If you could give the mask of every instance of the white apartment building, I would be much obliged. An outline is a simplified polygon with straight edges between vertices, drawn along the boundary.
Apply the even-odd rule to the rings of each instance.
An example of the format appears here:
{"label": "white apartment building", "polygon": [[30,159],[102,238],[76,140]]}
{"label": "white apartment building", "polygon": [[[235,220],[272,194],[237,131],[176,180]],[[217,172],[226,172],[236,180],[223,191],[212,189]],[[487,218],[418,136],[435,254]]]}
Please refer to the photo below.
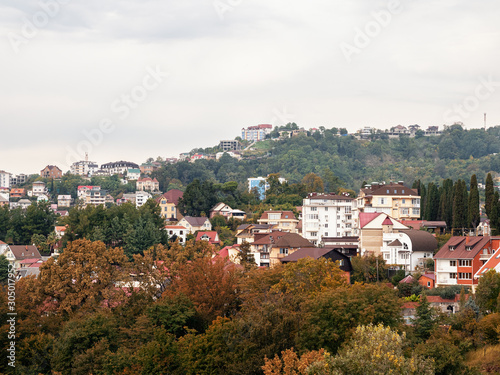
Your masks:
{"label": "white apartment building", "polygon": [[9,189],[10,187],[10,178],[11,174],[5,171],[1,170],[0,171],[0,188],[5,188]]}
{"label": "white apartment building", "polygon": [[137,191],[136,194],[136,201],[135,199],[136,207],[138,208],[145,204],[148,199],[152,198],[152,196],[150,193],[143,191]]}
{"label": "white apartment building", "polygon": [[29,190],[28,192],[28,196],[33,196],[37,197],[42,195],[46,195],[48,192],[48,191],[44,182],[42,181],[37,181],[33,182],[32,190]]}
{"label": "white apartment building", "polygon": [[316,245],[320,243],[323,237],[349,237],[353,235],[353,221],[352,208],[354,199],[347,196],[331,194],[310,193],[303,201],[302,218],[303,222],[302,227],[302,236]]}
{"label": "white apartment building", "polygon": [[106,201],[106,192],[102,190],[100,186],[78,186],[77,194],[78,198],[82,202],[85,207],[88,205],[98,206],[99,205],[105,205]]}
{"label": "white apartment building", "polygon": [[79,161],[72,164],[70,168],[70,173],[76,175],[84,176],[87,177],[91,177],[99,168],[98,164],[94,162],[86,160],[84,161]]}

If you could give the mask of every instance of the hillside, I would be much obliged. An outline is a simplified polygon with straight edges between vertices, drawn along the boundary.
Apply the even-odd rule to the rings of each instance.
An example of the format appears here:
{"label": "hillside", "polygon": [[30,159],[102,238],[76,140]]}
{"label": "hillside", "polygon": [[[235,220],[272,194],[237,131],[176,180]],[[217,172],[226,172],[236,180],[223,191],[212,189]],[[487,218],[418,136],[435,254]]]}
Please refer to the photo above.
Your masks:
{"label": "hillside", "polygon": [[413,138],[406,136],[389,140],[386,134],[374,134],[371,140],[359,140],[352,136],[336,136],[327,128],[323,133],[317,132],[309,136],[303,135],[283,140],[267,141],[259,153],[253,152],[239,161],[226,155],[219,160],[199,160],[194,163],[182,162],[165,166],[154,173],[160,182],[160,189],[166,190],[170,183],[186,185],[196,178],[203,180],[210,179],[222,183],[235,180],[243,186],[249,177],[265,176],[271,173],[279,173],[291,183],[299,182],[308,173],[313,172],[323,177],[328,169],[345,182],[345,187],[357,191],[363,182],[401,180],[410,185],[418,178],[424,183],[437,182],[447,178],[469,180],[472,174],[476,174],[480,183],[485,181],[486,173],[500,171],[500,127],[493,127],[485,131],[481,129],[464,130],[460,125],[453,125],[444,131],[442,135],[431,137],[422,136]]}

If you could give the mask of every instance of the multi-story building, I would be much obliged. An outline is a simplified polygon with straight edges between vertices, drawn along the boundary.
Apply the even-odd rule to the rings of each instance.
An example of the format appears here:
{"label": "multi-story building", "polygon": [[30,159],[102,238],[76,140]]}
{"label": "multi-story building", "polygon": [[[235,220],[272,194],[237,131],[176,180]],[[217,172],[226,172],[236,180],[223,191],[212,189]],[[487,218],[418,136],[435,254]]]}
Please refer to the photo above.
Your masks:
{"label": "multi-story building", "polygon": [[126,180],[127,179],[128,181],[135,180],[139,180],[141,175],[141,171],[142,170],[138,169],[131,168],[127,170]]}
{"label": "multi-story building", "polygon": [[169,237],[169,241],[173,242],[178,239],[179,243],[184,244],[186,241],[187,230],[185,227],[178,225],[167,225],[163,228],[167,231]]}
{"label": "multi-story building", "polygon": [[137,191],[136,194],[136,198],[135,203],[137,208],[141,207],[143,205],[147,202],[147,200],[152,198],[152,195],[149,193],[145,191]]}
{"label": "multi-story building", "polygon": [[23,184],[28,180],[28,176],[25,174],[20,174],[18,175],[11,175],[10,178],[10,184],[11,186]]}
{"label": "multi-story building", "polygon": [[197,231],[210,231],[212,230],[212,226],[209,219],[206,217],[194,217],[186,216],[181,219],[177,224],[183,226],[187,229],[188,233],[193,233]]}
{"label": "multi-story building", "polygon": [[40,176],[44,178],[59,179],[62,177],[62,171],[56,166],[52,165],[48,165],[40,172]]}
{"label": "multi-story building", "polygon": [[[264,199],[265,197],[265,193],[270,187],[266,177],[259,177],[255,178],[248,178],[249,193],[250,192],[254,191],[252,190],[256,190],[259,194],[260,199]],[[282,183],[286,182],[286,179],[280,177],[278,182]]]}
{"label": "multi-story building", "polygon": [[473,278],[482,267],[500,247],[500,237],[492,237],[488,236],[480,237],[468,237],[455,236],[450,239],[438,252],[434,257],[435,264],[436,286],[460,285],[469,286],[474,290],[478,283],[478,278]]}
{"label": "multi-story building", "polygon": [[49,192],[48,191],[44,182],[42,181],[36,181],[34,182],[33,183],[32,190],[28,191],[28,196],[34,196],[38,197],[39,196],[45,195]]}
{"label": "multi-story building", "polygon": [[105,172],[108,175],[122,174],[122,175],[126,174],[127,170],[131,168],[136,169],[140,169],[139,165],[135,163],[126,161],[118,161],[116,162],[112,162],[104,164],[101,165],[101,170]]}
{"label": "multi-story building", "polygon": [[86,161],[79,161],[72,164],[70,168],[70,173],[76,175],[78,175],[86,177],[92,177],[99,169],[99,167],[97,163],[92,161],[84,160]]}
{"label": "multi-story building", "polygon": [[80,201],[85,208],[87,205],[99,206],[100,205],[105,205],[107,192],[103,190],[102,191],[100,186],[78,186],[77,194]]}
{"label": "multi-story building", "polygon": [[264,140],[267,134],[270,134],[272,130],[272,125],[268,124],[260,124],[262,125],[251,126],[245,129],[244,127],[242,130],[242,134],[241,138],[244,140],[253,141],[257,141]]}
{"label": "multi-story building", "polygon": [[315,244],[320,244],[327,237],[349,237],[353,235],[353,228],[354,224],[352,210],[354,199],[348,196],[343,195],[311,193],[303,200],[302,215],[302,233],[305,238]]}
{"label": "multi-story building", "polygon": [[23,188],[12,188],[10,191],[10,197],[13,198],[21,198],[25,196],[26,196],[26,190]]}
{"label": "multi-story building", "polygon": [[159,183],[157,179],[156,178],[152,179],[149,177],[145,177],[147,178],[139,178],[136,182],[136,189],[140,191],[159,191]]}
{"label": "multi-story building", "polygon": [[355,222],[355,236],[360,228],[359,221],[359,213],[384,213],[397,220],[417,220],[420,216],[420,197],[416,189],[412,189],[407,187],[401,182],[387,184],[374,182],[360,190],[359,194],[353,207],[353,215]]}
{"label": "multi-story building", "polygon": [[71,196],[72,195],[58,195],[58,206],[63,207],[70,207],[73,200]]}
{"label": "multi-story building", "polygon": [[11,174],[5,171],[1,170],[0,171],[0,188],[10,189],[10,178]]}
{"label": "multi-story building", "polygon": [[283,232],[296,233],[298,232],[297,227],[298,221],[292,211],[265,211],[262,215],[258,222],[260,224],[268,224],[273,225],[275,230],[279,230]]}
{"label": "multi-story building", "polygon": [[223,151],[237,151],[241,150],[241,145],[239,141],[237,140],[221,140],[219,146]]}

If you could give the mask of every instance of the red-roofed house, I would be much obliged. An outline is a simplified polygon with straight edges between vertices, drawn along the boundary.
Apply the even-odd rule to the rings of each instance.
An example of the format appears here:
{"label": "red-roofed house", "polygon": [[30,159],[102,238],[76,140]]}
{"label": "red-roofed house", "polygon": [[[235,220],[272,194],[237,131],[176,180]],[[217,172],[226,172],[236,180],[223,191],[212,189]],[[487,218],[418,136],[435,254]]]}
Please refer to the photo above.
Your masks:
{"label": "red-roofed house", "polygon": [[444,245],[434,257],[435,263],[436,286],[459,285],[464,285],[471,286],[474,290],[478,283],[478,279],[474,277],[482,267],[500,247],[500,237],[492,237],[488,236],[480,237],[470,237],[454,236]]}
{"label": "red-roofed house", "polygon": [[173,221],[181,220],[183,216],[182,216],[178,208],[178,204],[179,200],[183,196],[183,192],[177,189],[171,189],[156,199],[156,201],[160,207],[160,212],[161,216],[168,220]]}
{"label": "red-roofed house", "polygon": [[15,270],[19,269],[22,261],[29,259],[31,260],[36,259],[41,260],[41,256],[36,246],[32,245],[9,245],[2,247],[2,251],[0,255],[4,255],[8,258],[9,263],[13,265]]}
{"label": "red-roofed house", "polygon": [[49,165],[42,170],[41,169],[40,175],[41,177],[46,178],[58,179],[62,177],[62,172],[57,166]]}
{"label": "red-roofed house", "polygon": [[282,231],[292,233],[297,233],[297,227],[298,221],[292,211],[265,211],[262,215],[258,222],[260,224],[267,224],[276,225],[275,229]]}
{"label": "red-roofed house", "polygon": [[221,243],[217,232],[215,231],[199,231],[197,234],[196,241],[201,241],[199,240],[207,241],[212,244],[216,245],[220,245]]}
{"label": "red-roofed house", "polygon": [[404,230],[408,230],[409,228],[405,226],[398,221],[384,213],[367,213],[361,212],[359,215],[360,230],[359,231],[359,246],[361,255],[371,254],[380,255],[383,247],[384,247],[384,234],[389,234],[398,233]]}
{"label": "red-roofed house", "polygon": [[213,218],[214,216],[219,215],[229,218],[233,217],[238,219],[243,220],[246,218],[246,213],[243,211],[235,209],[233,209],[228,205],[222,202],[220,202],[215,205],[210,211],[210,218]]}

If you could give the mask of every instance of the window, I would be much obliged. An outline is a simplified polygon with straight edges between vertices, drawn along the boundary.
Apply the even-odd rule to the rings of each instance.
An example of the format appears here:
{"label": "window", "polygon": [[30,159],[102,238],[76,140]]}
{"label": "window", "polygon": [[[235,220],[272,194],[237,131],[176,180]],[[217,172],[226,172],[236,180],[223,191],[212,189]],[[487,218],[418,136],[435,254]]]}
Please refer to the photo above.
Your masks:
{"label": "window", "polygon": [[181,235],[183,235],[183,231],[181,229],[180,234]]}
{"label": "window", "polygon": [[409,258],[409,254],[407,253],[401,253],[400,255],[400,259],[404,260],[408,260]]}
{"label": "window", "polygon": [[449,250],[452,251],[454,251],[456,247],[454,246],[449,246]]}
{"label": "window", "polygon": [[455,273],[450,273],[449,276],[450,279],[456,279],[457,278],[457,274]]}
{"label": "window", "polygon": [[328,207],[325,207],[325,211],[328,211]]}
{"label": "window", "polygon": [[307,217],[310,220],[317,220],[318,218],[318,214],[308,214]]}
{"label": "window", "polygon": [[459,266],[462,267],[471,267],[472,263],[471,265],[471,260],[459,260]]}
{"label": "window", "polygon": [[378,198],[378,203],[384,205],[382,204],[386,204],[386,198]]}
{"label": "window", "polygon": [[456,267],[456,260],[451,260],[450,263],[450,267]]}
{"label": "window", "polygon": [[337,228],[340,228],[340,224],[337,224]]}
{"label": "window", "polygon": [[310,232],[310,234],[312,237],[316,237],[317,236],[317,232]]}
{"label": "window", "polygon": [[288,248],[280,248],[280,254],[287,255],[288,255]]}
{"label": "window", "polygon": [[344,261],[342,258],[339,262],[340,267],[341,266],[344,266]]}
{"label": "window", "polygon": [[420,199],[412,199],[412,205],[420,205]]}
{"label": "window", "polygon": [[317,211],[317,207],[310,207],[310,210],[313,211]]}
{"label": "window", "polygon": [[470,273],[459,273],[459,279],[471,280],[472,278],[472,274]]}
{"label": "window", "polygon": [[325,237],[328,237],[328,232],[325,232]]}
{"label": "window", "polygon": [[347,207],[345,207],[345,213],[348,214],[352,212],[351,207],[349,206]]}
{"label": "window", "polygon": [[324,227],[327,228],[328,228],[328,224],[324,224]]}
{"label": "window", "polygon": [[406,202],[406,200],[404,199],[402,199],[402,204],[405,204]]}
{"label": "window", "polygon": [[416,216],[420,215],[420,209],[418,208],[413,208],[412,210],[412,214]]}
{"label": "window", "polygon": [[409,209],[407,208],[401,208],[401,214],[404,215],[408,215],[409,213]]}
{"label": "window", "polygon": [[472,250],[472,246],[466,246],[466,251],[471,251]]}
{"label": "window", "polygon": [[390,258],[390,254],[386,253],[384,255],[384,259],[387,260],[391,259]]}

